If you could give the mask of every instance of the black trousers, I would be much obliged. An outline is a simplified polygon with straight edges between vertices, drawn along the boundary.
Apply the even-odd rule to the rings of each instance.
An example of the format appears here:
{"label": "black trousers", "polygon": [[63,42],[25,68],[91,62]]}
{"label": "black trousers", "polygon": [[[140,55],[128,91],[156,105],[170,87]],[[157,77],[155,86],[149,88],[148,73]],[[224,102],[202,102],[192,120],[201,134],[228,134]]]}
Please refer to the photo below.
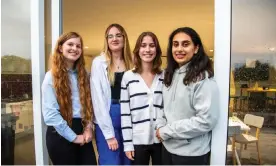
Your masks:
{"label": "black trousers", "polygon": [[162,148],[162,144],[160,143],[156,144],[148,145],[134,145],[135,154],[134,155],[134,161],[132,161],[132,165],[149,165],[150,160],[150,156],[152,159],[152,165],[161,165],[162,163],[161,159],[162,155],[161,156]]}
{"label": "black trousers", "polygon": [[207,154],[200,156],[179,156],[171,153],[167,151],[165,147],[163,145],[162,150],[162,164],[165,165],[207,165],[211,164],[209,162],[210,156],[210,152],[207,153]]}
{"label": "black trousers", "polygon": [[[49,156],[54,166],[55,165],[97,165],[96,160],[95,153],[93,147],[92,142],[84,144],[83,146],[70,142],[60,135],[57,132],[54,127],[50,126],[48,126],[46,134],[46,145],[48,150]],[[77,134],[81,134],[83,131],[83,127],[81,121],[82,120],[77,118],[72,120],[72,130]]]}

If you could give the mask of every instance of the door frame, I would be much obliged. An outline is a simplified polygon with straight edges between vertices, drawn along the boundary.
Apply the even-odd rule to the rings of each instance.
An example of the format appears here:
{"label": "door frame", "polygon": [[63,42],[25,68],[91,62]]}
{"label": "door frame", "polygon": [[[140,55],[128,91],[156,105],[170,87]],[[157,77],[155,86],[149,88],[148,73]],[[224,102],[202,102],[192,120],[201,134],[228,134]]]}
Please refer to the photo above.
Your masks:
{"label": "door frame", "polygon": [[[215,4],[214,11],[214,22],[215,27],[214,34],[214,68],[215,78],[218,85],[219,91],[219,95],[218,100],[220,108],[219,117],[216,127],[212,130],[211,155],[211,164],[220,165],[225,165],[226,159],[227,139],[229,99],[229,95],[230,71],[231,43],[231,0],[214,0]],[[62,32],[62,0],[52,0],[52,48],[54,48],[56,41]]]}

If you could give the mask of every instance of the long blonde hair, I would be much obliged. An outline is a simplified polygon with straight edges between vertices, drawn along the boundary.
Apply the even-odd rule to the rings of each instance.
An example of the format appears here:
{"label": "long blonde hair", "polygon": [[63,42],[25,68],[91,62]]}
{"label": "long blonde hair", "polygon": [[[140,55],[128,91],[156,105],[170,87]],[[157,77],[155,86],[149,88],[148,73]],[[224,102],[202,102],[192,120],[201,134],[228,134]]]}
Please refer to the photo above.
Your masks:
{"label": "long blonde hair", "polygon": [[[60,108],[60,112],[64,120],[66,120],[70,127],[72,124],[73,113],[72,106],[72,101],[71,96],[72,98],[71,83],[68,74],[68,70],[66,67],[65,58],[60,51],[60,47],[68,40],[72,38],[79,38],[81,42],[81,48],[83,51],[83,41],[81,37],[78,33],[74,32],[69,32],[60,36],[57,42],[51,59],[52,64],[51,68],[53,77],[54,87],[56,94],[58,103]],[[85,69],[85,65],[83,52],[82,51],[80,58],[75,62],[75,66],[77,73],[78,86],[80,97],[80,102],[82,107],[81,109],[82,123],[85,127],[89,122],[92,122],[93,118],[93,113],[91,100],[90,87],[88,75]]]}
{"label": "long blonde hair", "polygon": [[125,30],[121,25],[117,24],[112,24],[108,26],[105,32],[104,52],[108,62],[108,66],[107,70],[108,74],[108,77],[111,85],[114,85],[114,80],[115,80],[114,76],[114,72],[112,69],[112,61],[113,63],[112,55],[111,51],[108,46],[108,40],[107,38],[109,30],[113,27],[116,27],[122,34],[124,39],[123,56],[122,55],[125,64],[126,70],[130,70],[133,67],[132,56],[130,48],[127,34]]}

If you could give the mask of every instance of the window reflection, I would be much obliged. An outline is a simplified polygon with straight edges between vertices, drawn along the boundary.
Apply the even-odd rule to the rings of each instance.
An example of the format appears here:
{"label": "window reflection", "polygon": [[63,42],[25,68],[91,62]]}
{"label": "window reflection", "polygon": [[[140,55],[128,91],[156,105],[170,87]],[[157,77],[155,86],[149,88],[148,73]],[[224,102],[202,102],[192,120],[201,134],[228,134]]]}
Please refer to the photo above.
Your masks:
{"label": "window reflection", "polygon": [[[272,0],[261,1],[253,0],[243,0],[245,1],[232,0],[232,34],[231,67],[230,92],[229,119],[229,134],[228,145],[233,147],[228,148],[228,159],[227,164],[235,163],[239,160],[242,165],[261,164],[276,164],[276,160],[273,154],[276,152],[275,134],[276,130],[276,54],[275,50],[276,44],[276,34],[274,31],[276,27],[276,20],[272,19],[276,14],[275,10],[276,5],[276,1]],[[234,126],[238,126],[241,128],[235,131],[230,130]],[[233,162],[233,155],[237,152],[234,157],[237,160]],[[253,20],[249,18],[254,18]]]}
{"label": "window reflection", "polygon": [[32,84],[31,61],[30,18],[30,1],[7,0],[3,0],[1,8],[2,18],[2,36],[1,71],[1,148],[1,163],[5,165],[8,164],[23,164],[28,165],[35,164],[34,137],[34,127],[33,121]]}

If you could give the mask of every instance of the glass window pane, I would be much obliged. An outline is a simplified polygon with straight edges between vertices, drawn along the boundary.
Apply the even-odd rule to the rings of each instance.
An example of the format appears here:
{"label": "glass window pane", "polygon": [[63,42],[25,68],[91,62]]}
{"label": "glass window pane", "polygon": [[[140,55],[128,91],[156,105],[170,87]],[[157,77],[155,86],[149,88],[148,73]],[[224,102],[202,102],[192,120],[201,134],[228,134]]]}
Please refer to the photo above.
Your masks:
{"label": "glass window pane", "polygon": [[45,9],[44,8],[45,13],[45,71],[47,72],[50,67],[49,64],[50,66],[50,58],[52,46],[52,38],[51,34],[52,36],[51,29],[52,28],[51,25],[52,25],[51,22],[51,4],[52,0],[48,0],[44,1],[45,5],[44,3]]}
{"label": "glass window pane", "polygon": [[1,109],[1,164],[13,164],[17,165],[22,164],[27,165],[31,165],[35,164],[34,138],[33,127],[32,86],[31,60],[30,21],[30,0],[21,1],[19,0],[2,0],[1,10],[2,16],[2,35],[1,39],[2,43],[1,62]]}
{"label": "glass window pane", "polygon": [[[45,36],[44,35],[45,41],[45,72],[47,72],[50,68],[50,59],[52,47],[51,41],[52,37],[52,29],[51,24],[52,26],[51,17],[51,11],[52,7],[51,6],[52,0],[47,0],[45,1],[44,2],[44,18]],[[50,158],[49,159],[49,164],[52,165]]]}
{"label": "glass window pane", "polygon": [[[270,0],[261,1],[255,0],[232,0],[232,37],[231,60],[231,71],[229,117],[229,124],[237,126],[242,126],[240,130],[241,134],[237,131],[236,135],[229,136],[228,145],[234,145],[237,149],[239,159],[243,165],[266,164],[276,165],[275,153],[276,149],[275,135],[276,129],[276,43],[276,9],[276,0]],[[232,152],[228,151],[228,164],[233,163],[231,156]],[[237,141],[232,141],[234,137]],[[244,144],[247,144],[246,149]]]}

